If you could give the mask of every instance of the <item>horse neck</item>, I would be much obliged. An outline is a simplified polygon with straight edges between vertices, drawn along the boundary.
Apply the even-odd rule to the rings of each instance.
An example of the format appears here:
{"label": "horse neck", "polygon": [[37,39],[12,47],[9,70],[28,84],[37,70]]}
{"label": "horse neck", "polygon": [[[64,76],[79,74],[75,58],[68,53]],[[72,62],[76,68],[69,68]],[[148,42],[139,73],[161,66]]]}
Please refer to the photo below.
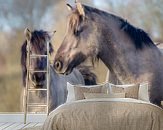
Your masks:
{"label": "horse neck", "polygon": [[[53,87],[57,87],[56,83],[61,79],[61,76],[57,73],[56,72],[52,66],[50,66],[50,82],[49,80],[50,90],[54,89],[52,90],[56,89],[58,89]],[[52,92],[52,91],[51,90],[51,92]]]}
{"label": "horse neck", "polygon": [[[134,73],[134,76],[138,73],[134,71],[138,70],[137,69],[136,57],[134,52],[136,52],[136,49],[131,39],[124,31],[120,30],[121,21],[118,18],[114,17],[112,15],[108,18],[110,19],[105,19],[106,22],[102,25],[103,27],[101,32],[103,33],[101,35],[103,40],[104,41],[100,41],[100,46],[99,57],[109,69],[112,73],[114,73],[118,80],[122,82],[128,83],[129,82],[134,82],[135,80],[135,76],[134,78],[133,75]],[[135,61],[131,60],[134,59],[135,59]]]}
{"label": "horse neck", "polygon": [[[118,21],[118,19],[111,18],[113,19],[107,21],[103,27],[101,32],[104,33],[100,39],[104,39],[103,40],[99,42],[100,47],[99,56],[104,63],[117,78],[117,79],[123,83],[131,83],[138,82],[141,80],[137,78],[139,77],[145,73],[146,72],[146,76],[143,76],[142,80],[144,81],[145,80],[150,78],[147,75],[149,75],[155,71],[154,68],[155,68],[158,72],[158,68],[156,69],[155,64],[156,62],[160,61],[161,55],[157,48],[154,46],[146,46],[144,45],[143,49],[136,49],[135,45],[129,35],[124,31],[120,29],[120,21]],[[150,70],[152,66],[153,70]]]}

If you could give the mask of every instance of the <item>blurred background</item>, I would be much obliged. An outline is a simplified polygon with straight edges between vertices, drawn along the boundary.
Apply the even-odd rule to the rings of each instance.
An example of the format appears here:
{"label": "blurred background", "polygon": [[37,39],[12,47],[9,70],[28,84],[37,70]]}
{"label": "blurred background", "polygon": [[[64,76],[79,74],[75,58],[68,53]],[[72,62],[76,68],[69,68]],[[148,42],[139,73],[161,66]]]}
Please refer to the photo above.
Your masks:
{"label": "blurred background", "polygon": [[[71,3],[69,4],[74,5],[74,0],[19,0],[0,0],[0,112],[16,112],[20,111],[20,96],[22,85],[21,75],[20,56],[20,49],[25,39],[24,33],[24,29],[27,27],[32,30],[36,29],[39,30],[41,29],[49,31],[57,30],[57,32],[53,38],[53,45],[56,51],[63,39],[66,28],[66,17],[69,12],[66,7],[66,2]],[[151,37],[155,42],[163,42],[163,0],[138,0],[136,1],[130,0],[79,0],[84,4],[98,8],[107,11],[114,13],[128,20],[132,24],[145,30]],[[107,70],[105,66],[100,62],[96,64],[94,70],[98,77],[98,82],[104,82]]]}

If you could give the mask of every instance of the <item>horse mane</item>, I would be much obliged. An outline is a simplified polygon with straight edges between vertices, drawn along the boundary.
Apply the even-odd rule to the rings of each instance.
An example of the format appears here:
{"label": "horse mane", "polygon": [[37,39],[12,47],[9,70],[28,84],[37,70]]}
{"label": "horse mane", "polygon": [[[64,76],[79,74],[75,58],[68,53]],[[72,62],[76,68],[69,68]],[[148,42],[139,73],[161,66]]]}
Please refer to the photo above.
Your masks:
{"label": "horse mane", "polygon": [[135,47],[137,48],[135,49],[143,49],[144,46],[150,46],[148,47],[155,46],[153,42],[147,33],[143,30],[139,28],[137,28],[132,25],[126,21],[124,21],[123,19],[121,20],[122,22],[120,29],[126,32],[131,38],[134,42]]}
{"label": "horse mane", "polygon": [[105,12],[106,11],[102,11],[98,9],[94,8],[84,5],[83,4],[84,9],[87,15],[88,14],[91,12],[95,13],[101,16],[102,17],[110,17],[110,16],[117,20],[121,22],[120,29],[127,33],[129,37],[133,40],[133,43],[137,50],[138,49],[142,49],[146,46],[151,47],[151,46],[155,46],[153,42],[147,33],[143,30],[135,27],[122,18],[113,14]]}
{"label": "horse mane", "polygon": [[[46,31],[41,30],[39,31],[36,30],[31,33],[32,35],[31,39],[30,44],[39,51],[39,52],[44,51],[45,47],[46,49],[46,43],[45,45],[46,39],[47,38],[51,39],[50,38],[50,37]],[[23,85],[25,88],[26,82],[27,69],[26,65],[27,61],[26,62],[27,56],[27,52],[26,48],[27,44],[27,41],[25,40],[21,48],[21,59],[22,75]],[[53,47],[50,41],[49,46],[49,52],[50,54],[53,53],[54,49],[53,51]]]}
{"label": "horse mane", "polygon": [[27,50],[26,52],[27,41],[24,41],[24,42],[21,48],[21,61],[22,75],[23,85],[25,88],[26,82],[27,69],[26,65],[27,61],[26,62],[27,56]]}

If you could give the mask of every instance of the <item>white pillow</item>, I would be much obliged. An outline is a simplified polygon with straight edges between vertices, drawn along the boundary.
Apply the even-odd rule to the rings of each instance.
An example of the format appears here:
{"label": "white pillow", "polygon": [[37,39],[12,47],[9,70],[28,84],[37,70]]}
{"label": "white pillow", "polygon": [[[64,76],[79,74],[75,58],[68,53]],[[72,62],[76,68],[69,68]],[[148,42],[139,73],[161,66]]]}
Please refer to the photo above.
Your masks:
{"label": "white pillow", "polygon": [[150,102],[149,99],[148,86],[149,86],[148,83],[141,83],[139,87],[138,99],[141,100],[148,102]]}
{"label": "white pillow", "polygon": [[79,87],[92,88],[99,87],[100,86],[105,88],[103,89],[108,88],[109,84],[108,86],[108,83],[104,83],[96,85],[86,85],[88,86],[82,85],[74,85],[68,82],[67,83],[67,92],[68,90],[67,98],[66,102],[71,102],[77,100],[75,98],[75,94],[74,87],[79,86],[77,87],[81,86]]}
{"label": "white pillow", "polygon": [[66,103],[67,102],[75,101],[75,100],[74,87],[73,89],[74,85],[73,85],[68,82],[67,83],[67,91],[68,91]]}

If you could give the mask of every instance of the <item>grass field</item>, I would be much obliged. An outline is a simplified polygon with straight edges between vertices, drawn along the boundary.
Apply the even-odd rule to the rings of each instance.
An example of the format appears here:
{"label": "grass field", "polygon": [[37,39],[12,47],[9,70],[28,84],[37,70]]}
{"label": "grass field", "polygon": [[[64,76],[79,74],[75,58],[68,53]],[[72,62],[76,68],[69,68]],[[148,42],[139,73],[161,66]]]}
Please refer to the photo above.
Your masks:
{"label": "grass field", "polygon": [[[18,50],[12,50],[14,51],[11,56],[7,56],[5,59],[5,63],[3,67],[1,67],[0,76],[0,112],[19,112],[20,110],[20,97],[22,85],[21,74],[20,57],[20,49],[16,49]],[[107,73],[106,67],[100,62],[96,64],[94,70],[98,78],[98,82],[102,82],[105,81],[106,71]]]}
{"label": "grass field", "polygon": [[11,112],[20,111],[19,106],[20,106],[19,102],[20,104],[20,94],[21,88],[20,90],[21,86],[21,75],[20,71],[21,72],[19,68],[17,67],[19,66],[13,66],[12,65],[13,69],[7,69],[7,72],[0,75],[0,104],[1,102],[0,107],[0,112]]}

